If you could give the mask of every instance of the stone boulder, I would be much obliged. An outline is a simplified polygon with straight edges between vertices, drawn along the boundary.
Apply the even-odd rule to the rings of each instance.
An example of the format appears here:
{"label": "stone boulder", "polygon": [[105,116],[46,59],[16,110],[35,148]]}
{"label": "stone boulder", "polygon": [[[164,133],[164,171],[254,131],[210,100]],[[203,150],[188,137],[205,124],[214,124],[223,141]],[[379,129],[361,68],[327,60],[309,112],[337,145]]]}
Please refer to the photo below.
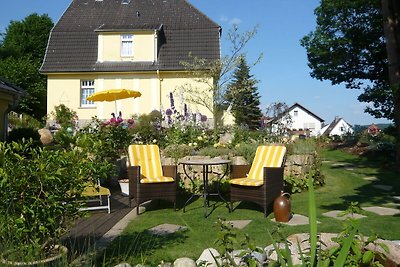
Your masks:
{"label": "stone boulder", "polygon": [[49,129],[43,128],[41,129],[39,129],[38,132],[40,136],[40,141],[41,141],[43,145],[48,145],[52,143],[54,139]]}
{"label": "stone boulder", "polygon": [[174,261],[173,266],[174,267],[195,267],[197,266],[194,260],[191,259],[186,257],[182,257],[184,258],[179,258]]}

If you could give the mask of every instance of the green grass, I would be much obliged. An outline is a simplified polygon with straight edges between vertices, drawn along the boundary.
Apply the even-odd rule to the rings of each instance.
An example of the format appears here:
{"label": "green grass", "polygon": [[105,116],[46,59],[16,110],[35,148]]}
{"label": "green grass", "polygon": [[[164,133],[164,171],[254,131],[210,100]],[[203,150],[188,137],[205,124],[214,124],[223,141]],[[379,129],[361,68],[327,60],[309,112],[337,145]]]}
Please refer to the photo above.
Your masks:
{"label": "green grass", "polygon": [[[265,219],[260,208],[250,203],[234,203],[237,207],[233,213],[229,213],[227,207],[221,202],[217,202],[215,208],[208,218],[204,218],[204,211],[201,198],[189,204],[185,214],[181,209],[174,212],[171,204],[157,201],[150,206],[147,211],[131,222],[123,234],[112,243],[103,254],[101,264],[108,266],[122,262],[128,262],[132,264],[144,263],[151,266],[156,266],[162,261],[173,262],[176,258],[183,257],[198,258],[203,250],[210,247],[217,248],[215,244],[219,230],[215,223],[219,217],[227,220],[244,219],[253,220],[250,224],[243,229],[243,233],[248,234],[254,244],[264,247],[271,243],[268,232],[275,232],[279,227],[279,232],[286,236],[295,233],[309,232],[309,226],[291,226],[279,225],[272,222],[273,213]],[[317,211],[318,232],[339,232],[343,230],[341,221],[323,216],[322,213],[332,210],[344,210],[348,208],[350,203],[356,201],[363,207],[374,205],[380,205],[392,201],[393,192],[400,194],[400,180],[394,172],[383,162],[361,158],[336,150],[323,150],[322,155],[324,162],[322,168],[326,178],[326,185],[315,190]],[[393,240],[400,239],[400,231],[399,216],[380,216],[373,213],[366,213],[369,217],[361,219],[360,230],[364,235],[376,234],[381,238]],[[186,231],[160,237],[152,235],[145,230],[164,223],[177,224],[187,227]],[[292,195],[292,212],[308,216],[308,196],[307,191],[299,194]],[[393,185],[392,192],[385,192],[372,187],[372,183]],[[364,176],[376,176],[380,181],[372,182],[363,180]],[[348,163],[348,167],[339,167],[334,165],[338,163]],[[181,207],[186,198],[182,197],[178,206]]]}

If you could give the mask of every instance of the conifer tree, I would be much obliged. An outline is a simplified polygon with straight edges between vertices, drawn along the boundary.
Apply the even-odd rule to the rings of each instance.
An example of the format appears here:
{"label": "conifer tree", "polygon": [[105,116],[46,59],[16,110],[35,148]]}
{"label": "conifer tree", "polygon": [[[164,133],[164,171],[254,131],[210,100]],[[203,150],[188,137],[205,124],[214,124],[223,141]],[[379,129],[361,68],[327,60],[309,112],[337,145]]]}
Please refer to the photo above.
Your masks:
{"label": "conifer tree", "polygon": [[262,115],[260,107],[260,98],[257,86],[257,80],[253,78],[253,75],[250,75],[250,68],[247,63],[245,57],[241,57],[233,75],[233,81],[229,84],[224,97],[227,105],[231,105],[233,114],[237,125],[247,125],[249,129],[258,129],[260,125],[260,119]]}

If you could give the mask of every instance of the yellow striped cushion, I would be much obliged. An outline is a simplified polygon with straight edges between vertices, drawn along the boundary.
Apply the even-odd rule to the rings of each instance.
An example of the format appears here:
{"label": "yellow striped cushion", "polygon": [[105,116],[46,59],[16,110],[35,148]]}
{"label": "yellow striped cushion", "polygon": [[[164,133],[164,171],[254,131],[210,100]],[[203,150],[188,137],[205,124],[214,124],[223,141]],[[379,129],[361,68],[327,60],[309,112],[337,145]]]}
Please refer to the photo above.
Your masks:
{"label": "yellow striped cushion", "polygon": [[162,176],[163,177],[151,178],[145,178],[140,180],[141,183],[152,183],[169,182],[174,182],[174,179],[172,177],[168,177]]}
{"label": "yellow striped cushion", "polygon": [[240,178],[236,178],[238,179],[233,179],[229,182],[232,184],[240,185],[245,186],[261,186],[263,184],[263,180],[258,179]]}
{"label": "yellow striped cushion", "polygon": [[160,156],[159,149],[157,145],[130,145],[128,150],[129,156],[129,162],[131,166],[141,166],[141,183],[171,182],[175,180],[171,177],[164,177],[163,175]]}
{"label": "yellow striped cushion", "polygon": [[258,146],[255,157],[248,175],[246,178],[239,178],[230,180],[230,183],[239,185],[248,186],[259,186],[263,184],[263,167],[280,167],[282,166],[286,151],[286,147],[279,145],[266,145],[262,146]]}

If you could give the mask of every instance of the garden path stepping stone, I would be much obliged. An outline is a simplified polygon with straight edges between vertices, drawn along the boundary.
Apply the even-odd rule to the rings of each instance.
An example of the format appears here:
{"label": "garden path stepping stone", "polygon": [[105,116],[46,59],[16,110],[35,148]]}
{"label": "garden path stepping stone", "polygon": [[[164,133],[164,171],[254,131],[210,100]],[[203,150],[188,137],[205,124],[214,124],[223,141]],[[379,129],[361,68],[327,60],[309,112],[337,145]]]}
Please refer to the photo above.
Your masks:
{"label": "garden path stepping stone", "polygon": [[154,227],[150,229],[147,230],[154,235],[163,235],[175,233],[175,232],[186,229],[186,227],[180,225],[168,224],[161,224],[159,225]]}
{"label": "garden path stepping stone", "polygon": [[372,207],[363,207],[362,209],[370,212],[375,213],[379,215],[394,215],[400,213],[400,211],[399,209],[395,209],[391,208],[381,207],[374,206]]}
{"label": "garden path stepping stone", "polygon": [[384,191],[391,191],[393,187],[389,185],[383,185],[379,184],[377,185],[373,185],[374,188],[380,189]]}
{"label": "garden path stepping stone", "polygon": [[394,201],[399,202],[400,202],[400,196],[393,196]]}
{"label": "garden path stepping stone", "polygon": [[252,220],[233,220],[231,221],[225,221],[230,224],[235,228],[240,229],[242,229],[248,225]]}
{"label": "garden path stepping stone", "polygon": [[365,177],[362,179],[369,181],[376,181],[379,179],[375,176],[367,176],[369,177]]}
{"label": "garden path stepping stone", "polygon": [[355,213],[351,214],[347,214],[343,216],[337,216],[344,211],[338,210],[332,210],[334,211],[330,211],[322,214],[325,216],[330,217],[340,220],[344,220],[348,218],[359,219],[367,217],[363,215]]}
{"label": "garden path stepping stone", "polygon": [[[309,218],[303,215],[299,214],[293,214],[292,218],[288,221],[290,222],[278,222],[287,225],[293,226],[302,225],[308,225],[309,223]],[[276,222],[274,217],[271,221]],[[317,221],[317,223],[321,223],[319,222]]]}

